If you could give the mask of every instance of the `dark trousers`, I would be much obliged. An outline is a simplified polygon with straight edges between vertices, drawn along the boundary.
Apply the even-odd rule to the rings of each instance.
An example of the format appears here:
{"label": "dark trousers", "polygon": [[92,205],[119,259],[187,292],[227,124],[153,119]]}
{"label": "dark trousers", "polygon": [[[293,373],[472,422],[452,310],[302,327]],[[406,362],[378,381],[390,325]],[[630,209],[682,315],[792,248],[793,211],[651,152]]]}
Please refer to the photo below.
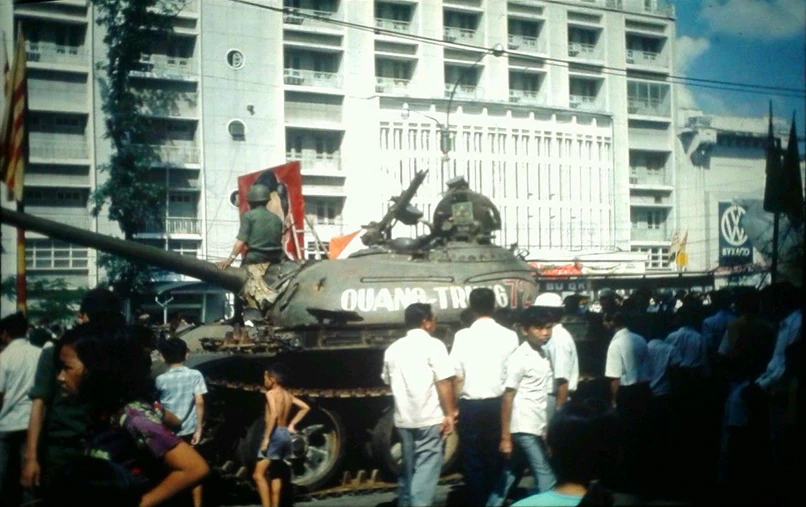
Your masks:
{"label": "dark trousers", "polygon": [[651,396],[651,391],[647,382],[625,386],[621,386],[617,393],[617,414],[621,429],[621,436],[623,464],[621,468],[623,474],[620,481],[630,492],[645,493],[648,482],[647,469],[646,465],[648,452],[647,445],[647,418]]}
{"label": "dark trousers", "polygon": [[465,488],[467,494],[466,503],[470,505],[486,505],[487,500],[496,482],[500,475],[502,462],[498,448],[501,436],[501,397],[476,400],[460,399],[458,428],[460,449]]}

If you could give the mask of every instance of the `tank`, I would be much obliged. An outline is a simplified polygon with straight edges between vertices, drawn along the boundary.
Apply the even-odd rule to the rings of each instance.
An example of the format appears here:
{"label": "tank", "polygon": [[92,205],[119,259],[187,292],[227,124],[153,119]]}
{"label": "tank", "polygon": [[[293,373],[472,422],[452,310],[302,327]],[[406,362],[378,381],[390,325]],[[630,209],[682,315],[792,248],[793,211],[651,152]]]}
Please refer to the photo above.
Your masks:
{"label": "tank", "polygon": [[[244,308],[243,317],[255,326],[217,323],[205,324],[183,334],[192,351],[187,364],[200,370],[207,379],[209,390],[203,453],[215,465],[248,469],[254,464],[257,444],[263,430],[262,372],[266,366],[281,361],[290,373],[290,390],[310,403],[313,409],[299,427],[299,439],[290,462],[295,485],[313,492],[328,485],[341,471],[367,459],[390,478],[398,472],[400,454],[393,429],[391,392],[380,380],[383,354],[387,346],[405,334],[403,312],[411,302],[430,302],[439,322],[435,334],[450,347],[454,333],[462,327],[461,316],[467,307],[468,293],[475,287],[490,287],[495,293],[500,313],[513,312],[530,305],[538,291],[529,265],[513,251],[491,243],[501,218],[489,199],[469,189],[465,181],[453,179],[429,222],[409,203],[426,176],[421,171],[402,194],[392,199],[393,204],[381,220],[365,225],[364,248],[343,259],[290,261],[270,266],[264,279],[279,295],[268,309]],[[2,208],[2,222],[57,239],[144,262],[218,285],[237,294],[250,276],[244,268],[219,269],[215,264],[121,239],[117,239]],[[417,238],[391,238],[391,227],[398,222],[409,225],[424,223],[431,232]],[[444,472],[448,472],[456,455],[457,436],[447,441]]]}

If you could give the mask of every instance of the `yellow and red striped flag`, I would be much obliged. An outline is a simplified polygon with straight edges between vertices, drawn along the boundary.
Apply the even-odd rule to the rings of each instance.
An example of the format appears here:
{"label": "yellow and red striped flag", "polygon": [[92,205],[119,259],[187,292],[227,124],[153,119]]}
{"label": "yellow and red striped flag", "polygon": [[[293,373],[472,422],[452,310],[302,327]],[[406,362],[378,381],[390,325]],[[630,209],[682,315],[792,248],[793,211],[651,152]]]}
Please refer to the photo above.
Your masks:
{"label": "yellow and red striped flag", "polygon": [[25,118],[27,109],[26,51],[24,37],[22,30],[18,28],[18,36],[13,63],[7,76],[4,113],[2,121],[3,157],[0,161],[0,176],[8,188],[9,196],[18,202],[22,201],[24,175],[27,159],[27,135]]}

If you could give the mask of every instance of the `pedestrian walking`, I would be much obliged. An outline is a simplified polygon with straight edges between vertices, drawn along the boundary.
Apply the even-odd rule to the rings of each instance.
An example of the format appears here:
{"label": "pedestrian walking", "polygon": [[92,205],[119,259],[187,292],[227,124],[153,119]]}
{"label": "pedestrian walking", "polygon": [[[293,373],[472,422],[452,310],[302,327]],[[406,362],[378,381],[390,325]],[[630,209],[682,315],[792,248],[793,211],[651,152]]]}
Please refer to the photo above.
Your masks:
{"label": "pedestrian walking", "polygon": [[[89,422],[89,407],[85,400],[72,396],[68,396],[63,387],[58,381],[58,346],[44,348],[39,359],[33,385],[29,393],[32,403],[26,440],[25,456],[21,481],[24,487],[38,496],[48,490],[52,478],[59,474],[62,468],[85,452],[85,438]],[[109,329],[119,329],[125,327],[125,319],[121,311],[121,300],[116,294],[106,288],[98,287],[87,292],[82,299],[77,317],[79,323],[91,322]]]}
{"label": "pedestrian walking", "polygon": [[398,503],[400,507],[432,505],[443,461],[444,450],[443,439],[454,431],[456,412],[453,385],[455,373],[444,343],[430,335],[436,327],[436,319],[429,304],[413,303],[405,309],[405,323],[407,334],[393,343],[385,352],[381,379],[391,387],[394,400],[394,423],[401,441],[402,453],[401,471],[398,480]]}
{"label": "pedestrian walking", "polygon": [[31,403],[28,392],[32,386],[41,349],[49,335],[42,329],[34,331],[29,338],[25,336],[29,325],[23,313],[19,312],[3,318],[0,322],[0,340],[7,342],[7,346],[0,354],[0,504],[12,506],[21,503],[24,498],[19,479],[22,468]]}
{"label": "pedestrian walking", "polygon": [[617,311],[612,314],[606,314],[603,323],[615,333],[608,347],[605,368],[605,377],[609,380],[611,391],[611,403],[615,408],[623,433],[623,465],[618,471],[625,486],[633,489],[645,487],[647,483],[645,475],[648,471],[641,466],[646,460],[646,440],[647,434],[646,417],[651,394],[649,386],[649,369],[648,346],[643,337],[629,331],[628,327],[628,316],[623,312]]}
{"label": "pedestrian walking", "polygon": [[576,345],[571,335],[562,324],[562,315],[564,311],[563,301],[558,294],[547,292],[538,296],[532,306],[546,309],[555,324],[551,331],[550,339],[543,347],[551,363],[554,379],[552,390],[548,399],[547,421],[551,420],[555,412],[561,408],[570,398],[577,388],[579,377],[579,363]]}
{"label": "pedestrian walking", "polygon": [[475,288],[469,294],[469,305],[476,318],[471,326],[456,333],[450,355],[456,374],[456,390],[459,394],[459,416],[458,425],[460,452],[468,503],[475,505],[485,504],[500,473],[502,461],[498,450],[501,433],[501,404],[506,376],[506,361],[518,346],[518,338],[516,333],[496,323],[492,317],[495,310],[495,295],[490,288]]}
{"label": "pedestrian walking", "polygon": [[178,437],[162,423],[163,416],[156,401],[154,383],[150,375],[148,361],[138,340],[130,335],[126,326],[116,329],[89,322],[67,331],[59,343],[60,370],[58,380],[67,396],[83,398],[89,404],[90,423],[84,457],[70,462],[53,482],[53,487],[45,497],[47,507],[72,503],[81,498],[90,498],[98,505],[137,505],[144,507],[160,505],[198,484],[209,472],[208,464],[193,448]]}
{"label": "pedestrian walking", "polygon": [[[198,445],[202,438],[204,415],[204,396],[207,392],[206,384],[201,373],[197,370],[186,367],[184,363],[187,357],[187,344],[180,338],[162,339],[158,345],[160,353],[168,367],[167,371],[156,378],[156,385],[160,402],[164,408],[178,417],[182,425],[174,432],[192,447]],[[202,485],[200,484],[192,489],[193,507],[201,507],[203,503],[203,496]]]}

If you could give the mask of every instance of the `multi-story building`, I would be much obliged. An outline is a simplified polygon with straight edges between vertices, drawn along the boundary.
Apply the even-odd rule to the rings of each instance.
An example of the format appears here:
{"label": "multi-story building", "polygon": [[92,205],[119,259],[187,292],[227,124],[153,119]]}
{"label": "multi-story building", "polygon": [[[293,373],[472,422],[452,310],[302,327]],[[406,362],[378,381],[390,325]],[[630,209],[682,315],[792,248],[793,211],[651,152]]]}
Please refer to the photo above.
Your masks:
{"label": "multi-story building", "polygon": [[[681,236],[687,233],[688,270],[730,273],[737,269],[752,272],[769,264],[770,258],[761,254],[756,247],[763,246],[762,242],[753,243],[753,238],[742,227],[745,213],[754,213],[754,220],[762,216],[766,179],[766,150],[770,119],[708,115],[696,110],[682,110],[678,120],[679,149],[675,207],[678,211],[676,229]],[[773,135],[781,141],[784,150],[787,146],[790,126],[787,120],[780,118],[773,121]],[[789,232],[781,228],[782,234]]]}
{"label": "multi-story building", "polygon": [[[662,0],[383,0],[354,2],[343,0],[275,0],[264,7],[220,0],[188,0],[172,19],[173,33],[165,40],[156,40],[135,79],[147,100],[143,113],[156,120],[152,143],[160,157],[152,176],[166,183],[164,218],[139,236],[138,240],[213,261],[227,256],[239,221],[232,197],[239,175],[292,160],[302,160],[306,211],[322,241],[352,231],[380,216],[417,170],[429,170],[415,202],[428,216],[449,178],[460,174],[499,206],[505,224],[495,240],[504,245],[516,243],[536,258],[546,251],[646,251],[651,268],[663,269],[675,209],[674,90],[669,80],[673,73],[675,25],[673,8]],[[111,153],[101,108],[104,74],[96,65],[106,57],[102,32],[91,4],[82,0],[0,6],[10,47],[15,23],[20,23],[28,41],[31,163],[26,180],[26,210],[104,233],[116,233],[116,224],[87,214],[89,194],[106,175],[101,169]],[[93,250],[74,247],[29,233],[28,268],[31,276],[64,276],[77,285],[94,285],[100,278]],[[202,295],[188,302],[215,315],[221,300]],[[14,255],[13,230],[3,229],[4,259]],[[3,262],[3,275],[12,273],[14,262]],[[306,247],[314,248],[313,234],[307,234]],[[166,274],[164,281],[183,281]]]}

